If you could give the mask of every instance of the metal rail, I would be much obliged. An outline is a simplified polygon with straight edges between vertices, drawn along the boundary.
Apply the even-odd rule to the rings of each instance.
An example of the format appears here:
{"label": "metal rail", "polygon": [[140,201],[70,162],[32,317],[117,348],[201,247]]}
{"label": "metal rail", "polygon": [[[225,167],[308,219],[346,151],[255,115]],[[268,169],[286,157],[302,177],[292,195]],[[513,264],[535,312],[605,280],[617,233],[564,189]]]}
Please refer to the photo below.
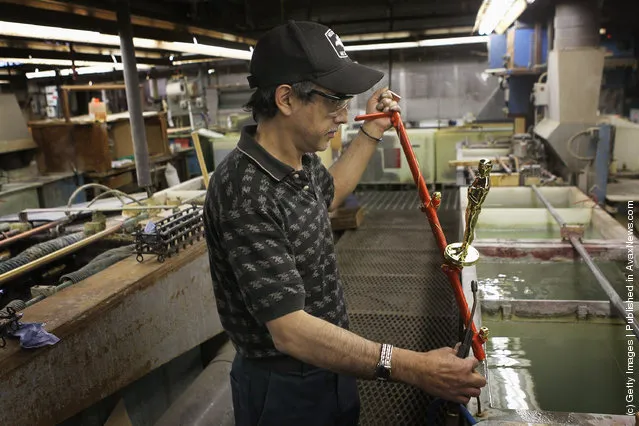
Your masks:
{"label": "metal rail", "polygon": [[[628,317],[622,300],[601,271],[595,264],[583,245],[576,235],[570,235],[568,239],[573,247],[579,254],[585,262],[606,294],[617,313],[629,323],[635,336],[639,339],[639,326],[636,319]],[[539,199],[546,207],[561,227],[565,227],[566,223],[563,219],[550,203],[535,186],[531,186]]]}
{"label": "metal rail", "polygon": [[559,214],[557,211],[551,204],[543,195],[535,185],[532,185],[531,187],[540,200],[545,206],[549,212],[554,218],[557,222],[560,227],[565,227],[567,224]]}
{"label": "metal rail", "polygon": [[[583,245],[575,236],[571,236],[570,241],[574,248],[582,257],[607,295],[612,305],[617,311],[618,314],[630,325],[635,336],[639,339],[639,326],[634,316],[630,319],[627,315],[627,312],[621,299],[599,268],[595,265],[592,259],[585,249]],[[634,313],[631,309],[630,313]]]}

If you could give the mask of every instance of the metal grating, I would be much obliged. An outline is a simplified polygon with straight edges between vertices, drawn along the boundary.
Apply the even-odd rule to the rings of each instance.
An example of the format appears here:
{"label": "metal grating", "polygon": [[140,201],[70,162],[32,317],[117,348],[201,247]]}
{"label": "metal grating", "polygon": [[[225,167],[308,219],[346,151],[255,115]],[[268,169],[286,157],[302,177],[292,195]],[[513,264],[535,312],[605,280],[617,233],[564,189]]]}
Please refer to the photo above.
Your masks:
{"label": "metal grating", "polygon": [[[363,231],[373,231],[378,234],[381,230],[385,230],[389,233],[403,232],[399,235],[406,235],[406,232],[411,232],[417,239],[426,238],[433,240],[423,243],[430,247],[435,247],[435,242],[430,225],[425,214],[420,211],[388,211],[374,210],[372,211],[366,211],[362,224],[357,231],[349,232],[342,236],[343,238],[351,233],[359,233]],[[462,237],[459,231],[461,220],[458,212],[446,211],[439,210],[438,215],[440,225],[443,229],[448,242],[458,241]],[[347,241],[353,237],[346,237]]]}
{"label": "metal grating", "polygon": [[380,228],[398,228],[404,230],[419,230],[428,231],[430,228],[427,218],[424,213],[419,210],[405,211],[393,211],[391,212],[379,210],[365,210],[364,219],[359,229]]}
{"label": "metal grating", "polygon": [[401,276],[397,275],[373,276],[343,275],[342,279],[345,291],[347,304],[349,312],[368,313],[430,315],[444,318],[448,321],[455,320],[457,315],[453,292],[448,283],[442,281],[439,276]]}
{"label": "metal grating", "polygon": [[[366,191],[356,192],[355,194],[361,206],[371,210],[418,211],[421,204],[417,188],[409,190],[401,191]],[[442,190],[442,198],[440,210],[458,210],[460,204],[459,195],[459,191],[455,189]]]}
{"label": "metal grating", "polygon": [[380,228],[376,229],[359,229],[355,231],[345,233],[341,238],[339,243],[342,248],[366,250],[382,248],[386,250],[404,251],[405,250],[426,250],[436,248],[434,237],[428,230],[420,231],[413,231],[399,230],[391,228]]}
{"label": "metal grating", "polygon": [[409,191],[368,191],[360,192],[355,194],[361,206],[367,209],[376,210],[410,210],[419,211],[420,200],[416,190],[411,190]]}
{"label": "metal grating", "polygon": [[[378,342],[389,342],[399,347],[423,352],[441,347],[454,345],[457,331],[455,322],[434,317],[404,315],[366,314],[352,313],[350,317],[353,331],[359,334]],[[426,425],[427,409],[433,398],[418,389],[400,383],[388,384],[381,384],[369,381],[359,381],[358,385],[362,407],[359,425],[366,426],[415,425]]]}
{"label": "metal grating", "polygon": [[441,257],[437,251],[404,251],[400,252],[396,250],[372,250],[340,249],[337,254],[339,269],[341,274],[366,276],[384,276],[388,275],[395,276],[409,275],[424,276],[441,276],[446,278],[440,268],[441,262],[433,262],[435,256]]}
{"label": "metal grating", "polygon": [[[345,233],[337,244],[338,263],[342,277],[352,330],[369,339],[379,342],[388,342],[402,348],[423,351],[454,345],[459,339],[459,314],[451,287],[445,275],[441,270],[442,258],[425,215],[419,208],[419,199],[416,190],[406,191],[367,191],[356,194],[365,211],[364,221],[359,229]],[[427,423],[427,410],[432,398],[415,388],[401,384],[380,384],[370,381],[360,381],[359,388],[362,405],[360,426],[422,425]],[[438,216],[449,241],[458,241],[460,221],[458,191],[444,192]],[[440,409],[438,424],[444,420]]]}
{"label": "metal grating", "polygon": [[[410,229],[390,227],[362,227],[355,231],[344,232],[339,241],[341,248],[347,249],[370,250],[380,249],[398,251],[432,250],[433,251],[438,249],[429,224],[429,228],[415,229]],[[462,236],[458,233],[459,223],[440,222],[441,227],[444,229],[446,238],[449,243],[459,241]]]}

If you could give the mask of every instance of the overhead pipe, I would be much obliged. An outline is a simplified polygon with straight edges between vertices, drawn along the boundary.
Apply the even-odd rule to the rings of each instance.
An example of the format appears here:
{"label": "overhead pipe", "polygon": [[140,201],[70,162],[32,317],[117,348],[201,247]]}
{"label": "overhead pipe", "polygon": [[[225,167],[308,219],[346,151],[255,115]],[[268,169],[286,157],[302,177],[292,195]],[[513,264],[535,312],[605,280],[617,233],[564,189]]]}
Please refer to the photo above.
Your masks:
{"label": "overhead pipe", "polygon": [[[635,318],[629,318],[626,314],[626,310],[623,302],[619,296],[600,269],[595,264],[578,237],[574,235],[569,235],[569,241],[587,265],[593,274],[610,301],[613,307],[622,318],[624,318],[631,327],[635,336],[639,339],[639,326]],[[564,227],[566,223],[556,210],[551,206],[549,201],[541,194],[535,186],[531,186],[539,199],[546,207],[558,223],[560,227]]]}

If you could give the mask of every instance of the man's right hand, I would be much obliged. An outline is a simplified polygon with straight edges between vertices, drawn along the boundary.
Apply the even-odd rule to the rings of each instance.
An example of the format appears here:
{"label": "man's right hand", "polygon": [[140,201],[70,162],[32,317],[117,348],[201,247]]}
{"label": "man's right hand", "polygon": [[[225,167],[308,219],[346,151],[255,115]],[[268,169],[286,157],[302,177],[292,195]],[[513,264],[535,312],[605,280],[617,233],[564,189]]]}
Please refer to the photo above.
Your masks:
{"label": "man's right hand", "polygon": [[471,357],[464,359],[456,357],[456,351],[451,348],[442,348],[423,353],[403,350],[394,351],[393,361],[393,372],[396,379],[420,388],[430,395],[438,397],[448,401],[467,404],[471,397],[479,397],[481,388],[487,384],[485,378],[474,370],[480,362],[476,359]]}

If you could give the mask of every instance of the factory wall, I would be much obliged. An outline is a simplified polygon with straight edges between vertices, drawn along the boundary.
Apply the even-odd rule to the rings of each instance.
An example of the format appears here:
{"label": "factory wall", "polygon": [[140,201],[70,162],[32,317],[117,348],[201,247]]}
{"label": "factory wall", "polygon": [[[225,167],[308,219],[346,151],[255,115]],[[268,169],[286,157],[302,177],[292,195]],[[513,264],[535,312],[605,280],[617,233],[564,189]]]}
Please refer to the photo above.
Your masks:
{"label": "factory wall", "polygon": [[[417,60],[403,61],[393,61],[391,88],[401,95],[404,120],[415,125],[432,125],[439,120],[444,121],[460,119],[469,114],[476,116],[489,101],[498,85],[498,80],[483,73],[486,68],[486,57],[467,57],[453,59],[421,61]],[[252,91],[248,87],[246,80],[247,72],[226,72],[220,68],[210,80],[210,88],[216,87],[218,91],[218,111],[209,110],[210,117],[218,116],[218,124],[223,121],[225,115],[241,112],[242,105],[247,101]],[[389,62],[377,60],[359,62],[384,72],[385,76],[377,87],[389,84]],[[355,98],[350,112],[353,116],[365,110],[365,104],[372,90]],[[500,110],[495,113],[490,119],[505,119]]]}
{"label": "factory wall", "polygon": [[[486,64],[485,58],[477,58],[469,57],[464,58],[428,61],[408,61],[397,63],[393,63],[390,87],[403,97],[401,104],[403,111],[404,120],[418,124],[427,125],[438,120],[455,120],[471,114],[475,117],[489,100],[498,83],[497,79],[491,77],[485,74]],[[386,73],[381,84],[389,85],[388,72],[389,68],[388,63],[365,63]],[[360,96],[357,103],[357,108],[363,110],[368,96]],[[499,117],[490,117],[494,119],[503,119],[503,115]]]}

